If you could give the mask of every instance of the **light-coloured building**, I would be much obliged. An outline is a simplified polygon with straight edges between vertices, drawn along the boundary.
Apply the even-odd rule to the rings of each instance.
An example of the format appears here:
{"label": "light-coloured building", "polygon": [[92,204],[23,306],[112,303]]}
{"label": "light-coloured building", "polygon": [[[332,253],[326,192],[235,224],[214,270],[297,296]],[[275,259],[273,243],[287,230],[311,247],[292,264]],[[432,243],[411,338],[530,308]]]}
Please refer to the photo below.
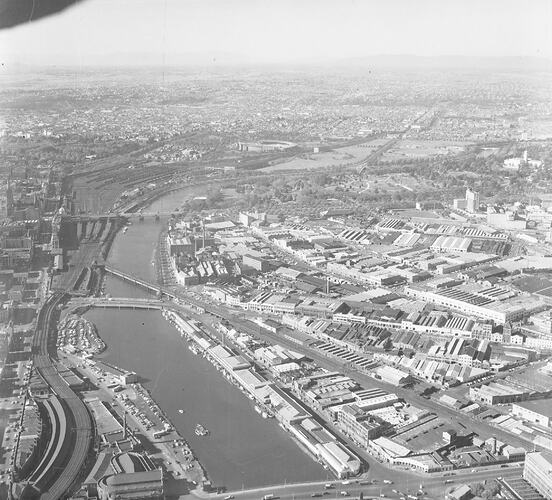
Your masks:
{"label": "light-coloured building", "polygon": [[375,371],[375,375],[379,378],[385,382],[389,383],[396,386],[404,385],[411,381],[412,377],[406,372],[390,366],[380,366]]}
{"label": "light-coloured building", "polygon": [[129,473],[123,473],[107,476],[101,479],[98,483],[98,495],[100,500],[134,500],[147,499],[152,500],[164,498],[163,472],[159,469],[154,470]]}
{"label": "light-coloured building", "polygon": [[471,387],[469,391],[469,396],[472,401],[481,402],[488,405],[505,404],[527,400],[529,396],[529,392],[520,388],[516,388],[502,383],[492,382],[492,383],[478,387]]}
{"label": "light-coloured building", "polygon": [[526,454],[525,464],[523,472],[523,478],[531,484],[544,498],[549,500],[552,499],[552,453],[548,452],[535,452]]}
{"label": "light-coloured building", "polygon": [[479,193],[468,188],[465,195],[466,201],[466,210],[471,213],[474,213],[478,211],[480,203]]}
{"label": "light-coloured building", "polygon": [[532,423],[537,424],[543,427],[552,427],[552,405],[549,400],[539,400],[519,402],[512,405],[512,414],[515,416]]}
{"label": "light-coloured building", "polygon": [[348,404],[342,406],[337,413],[337,422],[342,431],[357,443],[366,448],[370,439],[374,439],[382,435],[390,427],[382,424],[383,423],[355,404]]}

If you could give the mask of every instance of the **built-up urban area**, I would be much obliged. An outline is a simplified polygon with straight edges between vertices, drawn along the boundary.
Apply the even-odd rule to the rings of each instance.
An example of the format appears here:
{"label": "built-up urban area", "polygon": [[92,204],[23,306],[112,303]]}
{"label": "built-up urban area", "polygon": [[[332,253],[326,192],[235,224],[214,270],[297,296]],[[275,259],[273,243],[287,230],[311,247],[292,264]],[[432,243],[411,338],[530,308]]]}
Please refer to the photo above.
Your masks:
{"label": "built-up urban area", "polygon": [[[552,498],[552,127],[548,85],[513,74],[417,73],[408,78],[392,70],[358,74],[286,72],[248,75],[169,73],[161,85],[155,72],[142,71],[139,81],[123,73],[102,78],[82,70],[80,86],[59,86],[64,70],[50,70],[39,85],[16,90],[21,74],[1,91],[5,121],[0,138],[3,184],[0,235],[0,381],[1,491],[9,498],[162,498],[265,499],[321,496],[455,499],[494,498],[535,500]],[[301,464],[293,481],[278,475],[271,447],[255,456],[266,476],[248,474],[252,459],[235,472],[233,451],[220,444],[235,434],[244,448],[257,445],[237,421],[215,422],[215,391],[224,392],[263,433],[293,446]],[[195,377],[204,381],[210,413],[196,414],[200,396],[186,396]],[[172,376],[167,386],[142,372],[149,358]],[[161,333],[163,326],[130,325],[131,318],[144,314],[170,326],[170,336]],[[136,345],[147,345],[143,366],[123,339],[129,334]],[[103,324],[99,311],[121,325]],[[172,384],[182,393],[175,402]]]}

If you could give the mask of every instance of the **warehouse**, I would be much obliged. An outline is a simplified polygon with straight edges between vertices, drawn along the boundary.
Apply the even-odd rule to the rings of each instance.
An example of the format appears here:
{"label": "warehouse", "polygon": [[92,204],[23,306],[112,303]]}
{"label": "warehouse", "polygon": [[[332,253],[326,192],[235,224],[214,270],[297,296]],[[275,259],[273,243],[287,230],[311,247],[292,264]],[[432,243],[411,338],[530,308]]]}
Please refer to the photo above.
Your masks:
{"label": "warehouse", "polygon": [[469,396],[472,401],[477,401],[482,402],[488,405],[503,404],[512,403],[518,401],[523,401],[528,399],[529,393],[519,388],[505,384],[492,382],[488,385],[484,385],[480,387],[471,387],[469,391]]}
{"label": "warehouse", "polygon": [[408,373],[393,367],[387,366],[381,366],[376,369],[375,372],[376,377],[386,382],[396,386],[405,385],[411,381],[411,377]]}
{"label": "warehouse", "polygon": [[445,253],[446,252],[461,253],[465,253],[469,251],[472,241],[468,238],[457,237],[447,236],[439,236],[431,246],[431,249],[437,252]]}
{"label": "warehouse", "polygon": [[536,400],[534,401],[526,401],[518,403],[514,403],[512,406],[512,414],[526,421],[545,427],[552,427],[552,405],[549,400]]}

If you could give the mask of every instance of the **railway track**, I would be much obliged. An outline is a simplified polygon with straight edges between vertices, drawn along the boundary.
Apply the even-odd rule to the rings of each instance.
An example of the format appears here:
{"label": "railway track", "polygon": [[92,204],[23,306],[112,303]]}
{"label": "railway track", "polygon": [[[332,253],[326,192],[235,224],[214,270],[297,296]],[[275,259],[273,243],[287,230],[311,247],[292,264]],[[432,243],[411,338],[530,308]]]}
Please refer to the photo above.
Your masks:
{"label": "railway track", "polygon": [[46,302],[39,313],[35,335],[33,339],[34,367],[51,390],[57,397],[59,404],[51,405],[50,410],[55,413],[54,419],[56,423],[55,442],[51,443],[49,456],[44,458],[31,477],[31,485],[39,491],[41,500],[51,500],[63,498],[70,492],[85,467],[93,437],[93,430],[91,418],[84,403],[70,387],[59,373],[50,355],[50,349],[55,349],[55,339],[52,334],[58,308],[67,298],[67,294],[57,291]]}

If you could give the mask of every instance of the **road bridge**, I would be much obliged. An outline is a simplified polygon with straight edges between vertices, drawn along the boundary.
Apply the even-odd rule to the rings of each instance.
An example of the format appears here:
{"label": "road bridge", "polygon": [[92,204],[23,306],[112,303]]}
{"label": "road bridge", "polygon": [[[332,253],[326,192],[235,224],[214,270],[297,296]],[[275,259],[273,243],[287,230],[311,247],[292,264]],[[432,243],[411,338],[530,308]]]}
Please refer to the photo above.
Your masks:
{"label": "road bridge", "polygon": [[117,269],[110,266],[103,266],[106,273],[113,275],[123,280],[140,287],[145,289],[148,291],[157,295],[165,296],[172,299],[178,299],[179,295],[171,290],[152,283],[126,272]]}
{"label": "road bridge", "polygon": [[88,223],[101,222],[110,222],[118,220],[124,218],[118,214],[82,214],[80,215],[66,215],[62,217],[62,222],[84,222]]}
{"label": "road bridge", "polygon": [[85,214],[65,215],[61,220],[71,222],[109,222],[122,219],[150,219],[155,218],[168,217],[178,213],[178,212],[173,211],[143,212],[138,211],[136,212],[100,213],[96,214]]}
{"label": "road bridge", "polygon": [[88,298],[81,300],[72,300],[72,306],[77,307],[86,307],[86,306],[100,308],[133,309],[138,309],[149,310],[153,309],[158,310],[165,307],[166,303],[160,300],[153,299],[123,298],[118,297],[114,298],[101,297],[99,298]]}

